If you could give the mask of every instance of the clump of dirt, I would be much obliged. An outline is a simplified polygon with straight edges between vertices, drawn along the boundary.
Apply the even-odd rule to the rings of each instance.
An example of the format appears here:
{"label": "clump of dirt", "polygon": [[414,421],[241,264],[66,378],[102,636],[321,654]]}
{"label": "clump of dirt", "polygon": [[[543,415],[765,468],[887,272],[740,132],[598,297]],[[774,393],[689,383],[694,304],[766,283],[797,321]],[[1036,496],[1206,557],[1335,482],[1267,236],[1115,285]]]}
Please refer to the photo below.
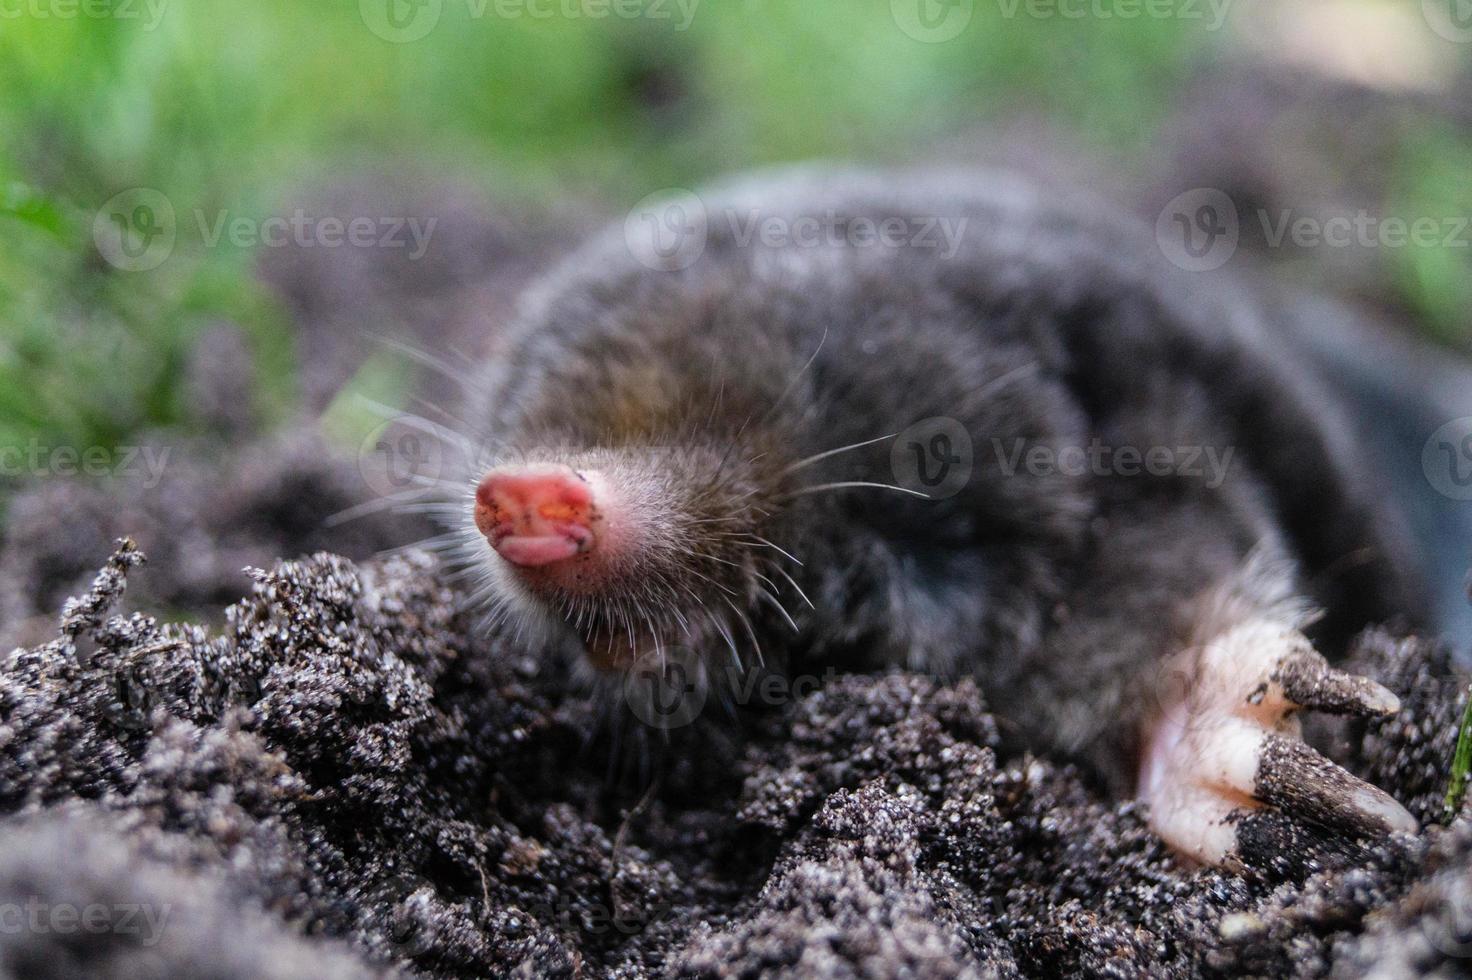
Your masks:
{"label": "clump of dirt", "polygon": [[355,558],[367,558],[408,541],[429,538],[435,527],[422,517],[393,513],[376,515],[374,519],[334,523],[333,517],[363,503],[367,484],[357,461],[310,427],[282,435],[261,437],[229,451],[202,440],[193,443],[161,438],[146,444],[154,459],[167,464],[167,478],[155,481],[137,473],[105,481],[58,479],[32,481],[6,500],[5,521],[0,530],[0,649],[44,643],[54,629],[54,614],[68,596],[87,587],[99,561],[122,533],[131,536],[154,560],[149,571],[129,595],[137,608],[180,611],[201,619],[218,620],[222,609],[250,588],[244,568],[268,566],[282,556],[300,556],[328,548]]}
{"label": "clump of dirt", "polygon": [[[1067,760],[999,756],[998,726],[974,682],[943,685],[917,675],[838,676],[809,696],[672,731],[619,779],[607,702],[577,687],[564,666],[477,631],[430,558],[416,553],[358,565],[327,553],[254,573],[254,593],[228,610],[218,631],[117,612],[128,576],[146,578],[136,546],[125,542],[86,593],[67,603],[57,639],[4,657],[0,682],[0,977],[754,976],[785,973],[818,976],[1345,976],[1459,972],[1472,954],[1472,825],[1465,819],[1382,843],[1336,841],[1310,827],[1265,821],[1247,874],[1182,868],[1148,830],[1136,803],[1109,801]],[[1437,821],[1465,681],[1439,647],[1374,631],[1359,640],[1354,663],[1403,697],[1402,714],[1382,723],[1320,724],[1317,743],[1355,771],[1390,789],[1424,821]]]}

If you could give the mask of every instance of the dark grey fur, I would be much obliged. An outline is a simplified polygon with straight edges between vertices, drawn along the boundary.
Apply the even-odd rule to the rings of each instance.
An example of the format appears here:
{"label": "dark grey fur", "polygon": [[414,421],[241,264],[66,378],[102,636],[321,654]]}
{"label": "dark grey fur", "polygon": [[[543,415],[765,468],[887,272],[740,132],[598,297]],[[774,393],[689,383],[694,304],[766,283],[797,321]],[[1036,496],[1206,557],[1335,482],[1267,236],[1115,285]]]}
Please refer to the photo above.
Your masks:
{"label": "dark grey fur", "polygon": [[[1374,621],[1423,621],[1423,590],[1410,576],[1409,546],[1339,402],[1276,329],[1291,307],[1229,274],[1188,274],[1168,264],[1146,230],[1085,199],[1045,199],[1012,177],[804,172],[759,176],[702,193],[710,219],[706,250],[688,269],[653,269],[636,259],[622,224],[584,247],[533,291],[507,356],[493,366],[484,438],[494,444],[631,473],[668,472],[663,555],[611,589],[603,606],[579,605],[583,637],[618,633],[631,606],[641,635],[692,647],[707,661],[726,660],[724,631],[750,656],[745,616],[769,661],[781,653],[792,669],[902,665],[946,675],[976,672],[995,706],[1032,739],[1090,756],[1110,778],[1126,777],[1152,666],[1179,642],[1191,599],[1234,576],[1254,549],[1296,563],[1301,594],[1327,611],[1313,637],[1332,658],[1351,633]],[[796,487],[844,481],[894,482],[888,440],[788,474],[785,468],[816,453],[889,434],[938,415],[961,421],[975,446],[973,475],[957,496],[931,502],[880,489],[846,489],[788,498]],[[1109,447],[1208,447],[1234,455],[1220,487],[1194,477],[1006,472],[996,447],[1089,447],[1096,438]],[[966,221],[959,248],[828,244],[771,246],[738,238],[756,216],[842,227],[855,218]],[[762,574],[780,587],[798,634],[762,598]],[[808,609],[771,566],[793,575],[816,608]],[[801,567],[752,539],[759,535],[802,561]],[[669,606],[696,626],[686,638]],[[570,598],[541,596],[554,613]]]}

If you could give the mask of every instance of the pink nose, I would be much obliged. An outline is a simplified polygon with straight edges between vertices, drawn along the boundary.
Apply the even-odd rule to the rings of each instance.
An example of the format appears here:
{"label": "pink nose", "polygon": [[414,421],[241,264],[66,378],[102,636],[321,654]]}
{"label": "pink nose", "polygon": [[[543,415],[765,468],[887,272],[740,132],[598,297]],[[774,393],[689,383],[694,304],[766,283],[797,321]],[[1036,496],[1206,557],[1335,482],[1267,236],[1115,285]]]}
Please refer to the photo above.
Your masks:
{"label": "pink nose", "polygon": [[478,527],[501,557],[520,567],[540,567],[563,561],[590,550],[594,546],[597,515],[592,489],[584,478],[569,467],[557,464],[534,466],[508,466],[490,470],[483,479],[476,494],[475,519]]}

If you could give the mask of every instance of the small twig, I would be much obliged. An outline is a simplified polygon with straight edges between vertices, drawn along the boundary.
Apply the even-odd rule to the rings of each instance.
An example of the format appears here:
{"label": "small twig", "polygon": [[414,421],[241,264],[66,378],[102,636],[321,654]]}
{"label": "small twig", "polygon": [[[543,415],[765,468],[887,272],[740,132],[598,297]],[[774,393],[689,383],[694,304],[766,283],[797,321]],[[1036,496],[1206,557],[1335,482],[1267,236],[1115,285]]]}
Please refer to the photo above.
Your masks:
{"label": "small twig", "polygon": [[663,778],[662,773],[655,777],[643,796],[633,809],[629,811],[615,836],[611,852],[610,863],[611,876],[609,884],[615,918],[619,921],[628,921],[623,917],[628,905],[620,894],[618,873],[628,832],[631,825],[650,805],[661,787]]}

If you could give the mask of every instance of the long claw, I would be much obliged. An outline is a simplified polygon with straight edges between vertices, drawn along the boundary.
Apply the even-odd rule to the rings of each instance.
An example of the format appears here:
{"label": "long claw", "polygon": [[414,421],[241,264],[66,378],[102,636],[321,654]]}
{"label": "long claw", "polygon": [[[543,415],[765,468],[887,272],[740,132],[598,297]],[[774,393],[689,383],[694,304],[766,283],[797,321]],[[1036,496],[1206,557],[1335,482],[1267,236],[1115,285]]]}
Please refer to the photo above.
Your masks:
{"label": "long claw", "polygon": [[1379,717],[1395,714],[1401,707],[1396,695],[1378,683],[1366,677],[1351,674],[1332,668],[1322,655],[1310,649],[1298,649],[1285,657],[1271,679],[1280,686],[1287,700],[1298,706],[1333,714]]}
{"label": "long claw", "polygon": [[1270,733],[1263,740],[1253,790],[1254,797],[1287,813],[1359,836],[1381,836],[1394,832],[1414,833],[1419,829],[1416,819],[1386,792],[1359,779],[1327,759],[1303,742]]}

